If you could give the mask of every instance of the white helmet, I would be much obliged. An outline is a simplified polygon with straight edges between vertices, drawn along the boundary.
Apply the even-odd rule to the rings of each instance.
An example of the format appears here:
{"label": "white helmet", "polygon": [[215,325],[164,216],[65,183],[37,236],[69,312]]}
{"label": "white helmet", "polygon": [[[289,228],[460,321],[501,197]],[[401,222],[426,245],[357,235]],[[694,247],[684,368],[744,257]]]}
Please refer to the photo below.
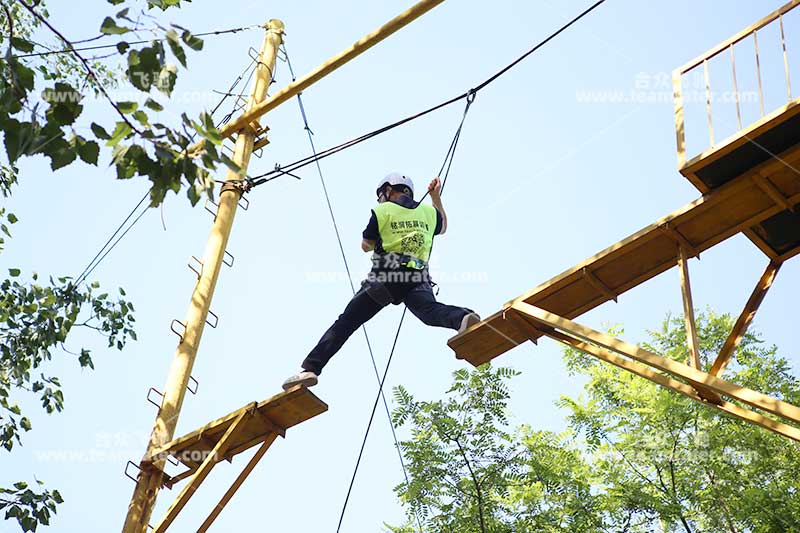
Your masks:
{"label": "white helmet", "polygon": [[407,187],[411,192],[413,197],[414,191],[413,181],[408,177],[396,172],[394,172],[389,174],[384,178],[380,180],[375,194],[380,194],[380,192],[386,185],[395,186],[399,185]]}

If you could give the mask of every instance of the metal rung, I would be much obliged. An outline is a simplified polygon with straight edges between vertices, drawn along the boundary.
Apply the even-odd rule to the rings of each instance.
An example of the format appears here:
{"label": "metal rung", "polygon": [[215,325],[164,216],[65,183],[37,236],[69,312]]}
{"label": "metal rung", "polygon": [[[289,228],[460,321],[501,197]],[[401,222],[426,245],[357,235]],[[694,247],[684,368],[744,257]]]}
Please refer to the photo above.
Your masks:
{"label": "metal rung", "polygon": [[207,211],[213,215],[216,220],[217,212],[217,211],[209,208],[209,203],[213,204],[214,206],[218,208],[218,204],[212,200],[211,199],[207,199],[204,207],[205,207],[206,211]]}
{"label": "metal rung", "polygon": [[187,384],[187,390],[194,395],[196,395],[199,388],[199,383],[194,377],[190,375],[189,377],[190,383],[192,380],[195,384],[195,387],[193,391],[191,387],[190,387],[188,383]]}
{"label": "metal rung", "polygon": [[160,409],[162,404],[158,404],[151,399],[151,393],[154,392],[161,397],[163,404],[163,393],[162,393],[153,387],[151,387],[148,391],[147,396],[147,400],[158,408]]}
{"label": "metal rung", "polygon": [[216,328],[218,324],[219,318],[213,311],[209,310],[208,313],[210,315],[214,318],[214,322],[213,323],[208,320],[208,318],[206,319],[206,323],[212,328]]}
{"label": "metal rung", "polygon": [[238,203],[239,206],[242,210],[247,211],[249,207],[250,203],[249,198],[248,200],[245,196],[241,196]]}
{"label": "metal rung", "polygon": [[[227,265],[227,266],[232,268],[234,263],[234,262],[235,257],[226,250],[224,253],[223,260],[223,264]],[[225,260],[225,256],[230,257],[230,263]]]}
{"label": "metal rung", "polygon": [[[198,280],[202,275],[203,270],[204,266],[204,263],[199,259],[195,256],[191,256],[191,260],[188,264],[189,268],[197,274]],[[191,261],[192,260],[194,260],[199,266],[199,270],[194,267]]]}
{"label": "metal rung", "polygon": [[138,483],[138,480],[130,475],[128,471],[129,466],[133,466],[138,469],[137,470],[141,471],[141,468],[137,465],[131,461],[128,461],[124,470],[124,474],[130,479],[136,483]]}
{"label": "metal rung", "polygon": [[181,462],[169,455],[168,454],[166,458],[168,462],[174,466],[178,466],[180,463]]}
{"label": "metal rung", "polygon": [[252,60],[257,62],[259,59],[259,52],[252,47],[251,46],[248,50],[248,55]]}
{"label": "metal rung", "polygon": [[[171,331],[180,337],[181,341],[182,343],[184,339],[183,334],[185,334],[186,329],[187,325],[182,322],[176,319],[174,319],[171,323],[170,327]],[[179,333],[181,332],[176,331],[175,326],[176,323],[182,325],[184,330],[184,333]]]}

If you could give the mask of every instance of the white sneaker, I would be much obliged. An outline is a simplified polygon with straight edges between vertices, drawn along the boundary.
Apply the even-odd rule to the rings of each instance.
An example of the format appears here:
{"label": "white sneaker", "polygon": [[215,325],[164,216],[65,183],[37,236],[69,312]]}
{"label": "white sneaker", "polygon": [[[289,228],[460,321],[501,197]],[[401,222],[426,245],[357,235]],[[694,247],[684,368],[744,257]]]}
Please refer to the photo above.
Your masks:
{"label": "white sneaker", "polygon": [[480,322],[481,320],[480,316],[476,313],[472,312],[464,316],[461,323],[458,333],[462,333],[470,327]]}
{"label": "white sneaker", "polygon": [[282,389],[287,390],[298,385],[309,387],[316,385],[319,377],[316,373],[308,371],[304,371],[290,377],[282,385]]}

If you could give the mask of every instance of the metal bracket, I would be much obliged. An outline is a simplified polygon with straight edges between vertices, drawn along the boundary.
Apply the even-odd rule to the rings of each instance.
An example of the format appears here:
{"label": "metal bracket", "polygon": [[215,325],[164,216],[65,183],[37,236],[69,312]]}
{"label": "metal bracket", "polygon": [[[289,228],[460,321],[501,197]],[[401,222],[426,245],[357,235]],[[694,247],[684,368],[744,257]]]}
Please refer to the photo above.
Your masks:
{"label": "metal bracket", "polygon": [[190,382],[194,381],[195,385],[194,391],[190,386],[187,382],[187,390],[194,395],[196,395],[199,388],[199,382],[194,377],[190,375],[189,378]]}
{"label": "metal bracket", "polygon": [[[231,268],[233,267],[234,259],[235,259],[233,255],[231,254],[226,250],[224,253],[223,258],[223,264],[224,264]],[[225,256],[230,257],[230,262],[228,262],[224,259],[227,257]]]}
{"label": "metal bracket", "polygon": [[147,401],[148,401],[154,405],[159,409],[161,408],[161,404],[158,404],[151,399],[151,392],[155,392],[157,395],[161,397],[163,404],[163,400],[164,394],[159,391],[153,387],[152,387],[148,390],[147,397]]}
{"label": "metal bracket", "polygon": [[[181,341],[182,343],[184,339],[183,335],[185,334],[187,326],[182,322],[177,319],[174,319],[171,323],[170,327],[171,331],[180,337]],[[184,333],[179,333],[181,332],[176,331],[175,326],[176,323],[181,325],[184,329]]]}
{"label": "metal bracket", "polygon": [[137,465],[131,461],[129,460],[126,465],[124,470],[124,474],[130,479],[136,483],[139,481],[128,473],[128,469],[131,465],[141,472],[141,468]]}
{"label": "metal bracket", "polygon": [[213,323],[207,319],[206,318],[206,322],[211,328],[215,329],[217,326],[219,321],[219,317],[214,312],[209,309],[208,314],[212,316],[214,318],[214,322]]}
{"label": "metal bracket", "polygon": [[[191,256],[191,258],[188,264],[189,268],[196,273],[198,280],[202,275],[203,270],[204,266],[204,263],[199,259],[195,256]],[[199,266],[199,270],[194,267],[191,261],[192,260],[194,260]]]}

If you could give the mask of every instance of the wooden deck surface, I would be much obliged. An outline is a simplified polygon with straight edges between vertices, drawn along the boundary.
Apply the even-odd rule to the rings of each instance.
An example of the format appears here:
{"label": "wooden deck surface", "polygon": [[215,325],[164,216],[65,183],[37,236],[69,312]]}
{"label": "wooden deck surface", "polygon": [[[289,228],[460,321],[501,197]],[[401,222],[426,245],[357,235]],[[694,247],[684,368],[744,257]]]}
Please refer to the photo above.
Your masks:
{"label": "wooden deck surface", "polygon": [[[611,246],[570,269],[512,300],[504,308],[520,300],[566,318],[572,319],[627,291],[677,265],[680,243],[689,250],[689,255],[696,255],[740,232],[751,234],[754,226],[800,202],[800,178],[795,168],[800,162],[800,145],[757,166],[700,198]],[[451,338],[448,343],[458,357],[478,366],[529,340],[527,327],[517,328],[519,318],[501,310],[462,333]],[[776,200],[774,191],[779,192],[785,203]],[[764,178],[773,187],[764,188]]]}

